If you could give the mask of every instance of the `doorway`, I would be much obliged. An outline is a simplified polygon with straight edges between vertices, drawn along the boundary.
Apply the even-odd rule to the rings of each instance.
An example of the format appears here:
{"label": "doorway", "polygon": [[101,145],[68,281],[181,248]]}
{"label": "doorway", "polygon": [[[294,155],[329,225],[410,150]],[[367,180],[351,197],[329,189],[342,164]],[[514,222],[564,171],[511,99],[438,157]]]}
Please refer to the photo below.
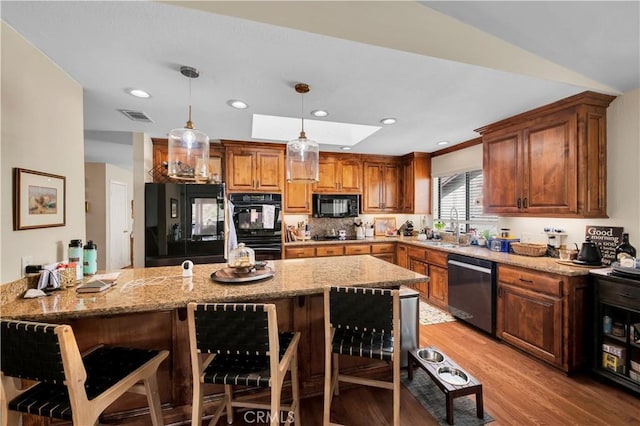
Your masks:
{"label": "doorway", "polygon": [[106,260],[106,268],[110,270],[121,269],[130,266],[130,226],[129,213],[128,188],[126,183],[115,181],[110,181],[109,221],[109,243],[108,256]]}

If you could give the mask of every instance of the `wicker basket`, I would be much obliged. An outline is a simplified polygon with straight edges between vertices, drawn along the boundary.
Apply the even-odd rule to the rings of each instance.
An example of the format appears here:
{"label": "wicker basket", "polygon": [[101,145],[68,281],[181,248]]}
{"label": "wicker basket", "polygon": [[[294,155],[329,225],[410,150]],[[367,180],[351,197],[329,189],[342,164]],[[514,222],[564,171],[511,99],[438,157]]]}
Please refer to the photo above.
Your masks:
{"label": "wicker basket", "polygon": [[510,244],[511,248],[515,254],[534,257],[539,257],[544,256],[547,250],[547,246],[543,244],[527,243],[515,242]]}

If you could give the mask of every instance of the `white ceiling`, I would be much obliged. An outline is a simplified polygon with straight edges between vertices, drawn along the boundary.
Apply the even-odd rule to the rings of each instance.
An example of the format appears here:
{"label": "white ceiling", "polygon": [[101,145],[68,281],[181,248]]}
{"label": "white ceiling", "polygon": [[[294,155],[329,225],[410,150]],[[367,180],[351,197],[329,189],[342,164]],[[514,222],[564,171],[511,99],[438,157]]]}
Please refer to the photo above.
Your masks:
{"label": "white ceiling", "polygon": [[[178,72],[181,64],[198,68],[201,77],[192,81],[193,122],[213,139],[251,140],[252,114],[300,117],[300,96],[292,87],[299,82],[309,83],[312,91],[304,96],[305,116],[315,109],[328,109],[330,121],[378,126],[381,117],[398,117],[398,124],[386,126],[352,148],[352,152],[398,155],[413,151],[434,152],[438,141],[449,140],[453,145],[476,137],[475,128],[585,90],[616,94],[640,87],[640,2],[418,2],[400,1],[372,2],[225,2],[67,1],[23,2],[1,1],[1,18],[34,44],[84,87],[84,120],[86,132],[119,132],[145,132],[155,137],[165,137],[170,129],[183,126],[187,118],[188,80]],[[118,108],[144,111],[154,123],[136,123],[119,114]],[[136,87],[151,92],[152,98],[144,100],[127,95],[126,89]],[[251,106],[244,111],[228,107],[228,99],[242,99]],[[323,151],[337,150],[337,146],[321,145]]]}

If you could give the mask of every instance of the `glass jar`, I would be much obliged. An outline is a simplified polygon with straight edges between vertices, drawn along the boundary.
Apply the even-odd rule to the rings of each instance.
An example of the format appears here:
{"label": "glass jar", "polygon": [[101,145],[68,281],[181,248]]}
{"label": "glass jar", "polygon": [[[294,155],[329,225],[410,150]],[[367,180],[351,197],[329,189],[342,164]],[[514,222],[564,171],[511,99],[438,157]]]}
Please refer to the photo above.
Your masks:
{"label": "glass jar", "polygon": [[239,243],[238,246],[229,253],[229,260],[228,258],[229,267],[239,269],[252,269],[255,265],[255,252],[252,248],[248,247],[243,243]]}

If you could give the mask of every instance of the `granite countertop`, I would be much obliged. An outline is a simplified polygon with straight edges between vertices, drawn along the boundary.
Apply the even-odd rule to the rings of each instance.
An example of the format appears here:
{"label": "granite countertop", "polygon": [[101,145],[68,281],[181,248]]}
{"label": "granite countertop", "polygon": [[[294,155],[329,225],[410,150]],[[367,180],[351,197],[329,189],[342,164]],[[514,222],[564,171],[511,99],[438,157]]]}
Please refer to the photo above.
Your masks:
{"label": "granite countertop", "polygon": [[512,253],[494,252],[485,247],[471,246],[458,246],[447,243],[442,244],[433,240],[423,241],[418,240],[414,237],[394,236],[396,237],[382,237],[366,238],[362,240],[342,240],[316,241],[312,240],[291,242],[285,243],[285,247],[302,247],[311,245],[334,244],[358,244],[369,243],[398,242],[409,244],[421,247],[469,256],[488,260],[503,264],[521,267],[546,272],[569,276],[579,276],[588,275],[592,267],[585,267],[563,264],[558,262],[558,259],[547,257],[533,257],[518,255]]}
{"label": "granite countertop", "polygon": [[75,287],[52,292],[50,296],[33,299],[18,299],[0,306],[2,317],[43,321],[138,312],[167,310],[185,307],[188,302],[226,302],[259,301],[321,293],[324,287],[338,285],[349,285],[367,287],[389,287],[403,285],[412,286],[430,278],[368,255],[278,260],[268,263],[273,269],[274,277],[253,283],[229,284],[214,282],[210,277],[213,272],[227,266],[226,264],[207,264],[194,266],[194,277],[183,279],[181,266],[127,269],[121,270],[115,286],[101,293],[76,294]]}

